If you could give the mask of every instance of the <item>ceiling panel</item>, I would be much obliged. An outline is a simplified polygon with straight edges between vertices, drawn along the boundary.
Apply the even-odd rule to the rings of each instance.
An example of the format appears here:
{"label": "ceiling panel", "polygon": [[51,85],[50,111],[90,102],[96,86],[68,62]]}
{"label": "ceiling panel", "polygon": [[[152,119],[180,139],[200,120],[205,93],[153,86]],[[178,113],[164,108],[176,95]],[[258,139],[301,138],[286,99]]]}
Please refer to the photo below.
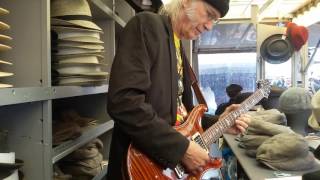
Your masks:
{"label": "ceiling panel", "polygon": [[288,18],[292,17],[292,13],[294,12],[301,7],[310,2],[310,0],[231,0],[230,3],[230,9],[228,13],[224,18],[226,19],[243,18],[250,18],[251,16],[251,6],[254,5],[258,5],[259,8],[263,8],[264,4],[269,4],[265,10],[263,12],[262,16],[264,17],[271,18],[288,17]]}

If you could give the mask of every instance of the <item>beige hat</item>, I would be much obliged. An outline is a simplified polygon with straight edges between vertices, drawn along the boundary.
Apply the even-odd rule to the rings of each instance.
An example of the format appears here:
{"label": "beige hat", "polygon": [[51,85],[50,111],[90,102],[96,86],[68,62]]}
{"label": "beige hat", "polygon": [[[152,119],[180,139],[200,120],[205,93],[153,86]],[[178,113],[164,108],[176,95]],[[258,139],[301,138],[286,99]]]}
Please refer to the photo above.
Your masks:
{"label": "beige hat", "polygon": [[76,43],[62,42],[57,44],[57,48],[58,50],[68,48],[77,48],[86,49],[99,50],[103,50],[104,48],[104,46],[96,44],[92,44],[82,43],[78,44]]}
{"label": "beige hat", "polygon": [[0,88],[9,88],[14,86],[10,84],[4,84],[0,83]]}
{"label": "beige hat", "polygon": [[5,15],[9,14],[9,11],[8,10],[1,7],[0,8],[0,15]]}
{"label": "beige hat", "polygon": [[106,77],[101,76],[99,77],[94,77],[93,75],[92,79],[90,76],[81,76],[77,77],[71,77],[59,78],[57,84],[60,85],[77,85],[81,86],[92,85],[98,85],[105,84],[106,82]]}
{"label": "beige hat", "polygon": [[104,64],[86,63],[66,63],[62,64],[54,64],[53,68],[60,74],[71,74],[75,75],[79,74],[95,72],[102,72],[101,66],[102,67],[106,65]]}
{"label": "beige hat", "polygon": [[84,56],[74,57],[62,59],[56,60],[55,62],[59,64],[74,63],[90,63],[97,64],[101,63],[98,61],[101,59],[103,59],[103,56],[102,58],[97,56],[91,55],[87,55],[89,56]]}
{"label": "beige hat", "polygon": [[91,17],[92,16],[89,4],[88,4],[87,0],[52,0],[51,3],[51,17],[55,17],[71,15],[80,15],[87,16]]}
{"label": "beige hat", "polygon": [[9,41],[13,39],[9,36],[5,36],[7,35],[0,34],[0,41]]}
{"label": "beige hat", "polygon": [[7,61],[0,60],[0,64],[1,64],[14,65],[10,62],[7,62]]}
{"label": "beige hat", "polygon": [[79,54],[83,54],[98,53],[104,53],[104,51],[99,49],[91,49],[75,48],[64,48],[62,49],[58,49],[60,50],[56,53],[53,54],[56,55],[66,55]]}
{"label": "beige hat", "polygon": [[53,56],[53,61],[59,61],[63,60],[76,58],[80,57],[80,58],[82,57],[95,56],[100,60],[104,58],[105,57],[100,54],[102,53],[86,53],[88,54],[83,53],[82,54],[78,54],[64,55],[53,55],[52,58]]}
{"label": "beige hat", "polygon": [[0,72],[0,77],[6,77],[14,75],[13,73],[5,72]]}
{"label": "beige hat", "polygon": [[9,45],[0,44],[0,51],[5,51],[13,49],[11,48],[13,47],[7,46]]}
{"label": "beige hat", "polygon": [[59,75],[59,78],[65,77],[76,76],[83,76],[93,78],[105,78],[107,77],[109,73],[107,72],[93,72],[81,73],[68,72],[64,73],[60,73]]}
{"label": "beige hat", "polygon": [[313,155],[309,150],[308,144],[304,138],[300,135],[295,133],[283,133],[274,136],[266,140],[261,144],[257,150],[256,159],[260,162],[275,170],[283,170],[292,171],[305,170],[309,170],[315,167],[316,165],[315,159]]}
{"label": "beige hat", "polygon": [[312,109],[312,113],[308,120],[308,125],[315,130],[320,131],[320,90],[318,90],[314,96],[313,95],[311,103]]}
{"label": "beige hat", "polygon": [[59,24],[54,24],[52,25],[73,26],[77,26],[85,28],[100,30],[103,30],[90,20],[92,16],[89,4],[86,0],[52,0],[51,3],[51,17],[54,17],[62,20],[60,22]]}
{"label": "beige hat", "polygon": [[9,25],[5,23],[0,21],[0,30],[6,30],[10,29],[10,26]]}
{"label": "beige hat", "polygon": [[51,25],[60,26],[75,26],[77,27],[90,29],[102,31],[102,29],[94,23],[92,21],[84,20],[68,20],[68,21],[66,20],[54,18],[51,18]]}

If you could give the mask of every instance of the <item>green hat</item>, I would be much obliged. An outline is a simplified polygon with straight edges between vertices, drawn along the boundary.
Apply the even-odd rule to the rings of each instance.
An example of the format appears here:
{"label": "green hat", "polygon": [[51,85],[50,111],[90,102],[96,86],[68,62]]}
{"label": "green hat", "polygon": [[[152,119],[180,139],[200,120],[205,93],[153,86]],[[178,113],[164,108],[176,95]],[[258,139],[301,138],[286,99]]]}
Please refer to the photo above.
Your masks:
{"label": "green hat", "polygon": [[317,91],[315,95],[312,98],[311,104],[312,108],[312,113],[308,120],[308,125],[315,130],[320,131],[320,124],[319,126],[320,122],[320,90],[318,91]]}
{"label": "green hat", "polygon": [[279,109],[286,114],[293,114],[298,113],[302,111],[309,110],[311,109],[311,94],[306,89],[299,87],[291,87],[282,93],[279,99]]}
{"label": "green hat", "polygon": [[257,150],[256,159],[260,162],[275,170],[282,170],[293,171],[308,170],[314,168],[316,165],[315,159],[313,155],[309,150],[308,144],[304,138],[300,135],[295,133],[284,133],[273,136],[272,138],[268,139],[261,144]]}

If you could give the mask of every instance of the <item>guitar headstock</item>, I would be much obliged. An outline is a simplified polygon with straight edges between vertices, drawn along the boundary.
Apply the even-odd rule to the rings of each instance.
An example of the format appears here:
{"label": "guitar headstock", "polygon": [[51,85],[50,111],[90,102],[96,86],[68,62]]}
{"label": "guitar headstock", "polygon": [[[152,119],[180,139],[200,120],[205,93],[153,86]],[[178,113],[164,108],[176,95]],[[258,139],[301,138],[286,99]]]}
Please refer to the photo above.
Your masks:
{"label": "guitar headstock", "polygon": [[267,98],[268,98],[268,97],[270,93],[271,86],[269,81],[265,79],[261,79],[263,80],[258,80],[257,82],[258,86],[258,90],[259,88],[263,94],[264,97]]}

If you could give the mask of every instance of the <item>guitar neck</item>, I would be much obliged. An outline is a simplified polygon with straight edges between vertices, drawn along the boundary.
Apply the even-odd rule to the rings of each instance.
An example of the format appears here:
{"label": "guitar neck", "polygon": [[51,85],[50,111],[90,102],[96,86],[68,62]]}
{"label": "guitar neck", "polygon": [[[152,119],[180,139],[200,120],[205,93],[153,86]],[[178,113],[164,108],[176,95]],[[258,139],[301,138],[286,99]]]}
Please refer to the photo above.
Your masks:
{"label": "guitar neck", "polygon": [[213,125],[202,134],[202,138],[208,148],[213,143],[220,137],[221,137],[225,130],[231,127],[235,124],[235,120],[242,114],[246,113],[247,112],[264,97],[262,90],[259,89],[253,94],[240,104],[240,108],[230,113]]}

